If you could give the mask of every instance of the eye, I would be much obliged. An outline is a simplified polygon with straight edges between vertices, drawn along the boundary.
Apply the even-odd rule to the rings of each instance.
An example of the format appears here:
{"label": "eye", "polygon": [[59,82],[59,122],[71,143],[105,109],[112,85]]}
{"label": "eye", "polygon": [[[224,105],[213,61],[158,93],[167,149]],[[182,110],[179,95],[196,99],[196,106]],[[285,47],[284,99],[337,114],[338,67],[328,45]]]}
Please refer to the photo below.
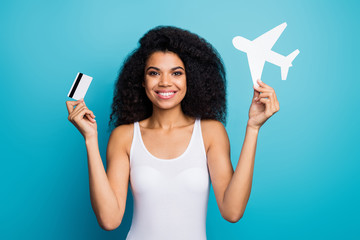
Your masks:
{"label": "eye", "polygon": [[159,74],[155,71],[149,71],[148,74],[152,76],[157,75]]}
{"label": "eye", "polygon": [[181,71],[177,71],[173,73],[175,76],[179,76],[183,74]]}

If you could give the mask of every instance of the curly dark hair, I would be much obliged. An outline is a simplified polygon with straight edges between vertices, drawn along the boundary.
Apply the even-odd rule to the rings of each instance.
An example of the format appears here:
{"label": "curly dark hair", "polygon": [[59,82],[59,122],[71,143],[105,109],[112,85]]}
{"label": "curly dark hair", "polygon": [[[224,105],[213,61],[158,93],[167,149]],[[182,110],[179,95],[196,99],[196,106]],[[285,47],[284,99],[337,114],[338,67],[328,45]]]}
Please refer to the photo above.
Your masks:
{"label": "curly dark hair", "polygon": [[171,26],[159,26],[150,30],[139,40],[140,46],[131,53],[125,60],[115,85],[112,107],[112,112],[110,116],[109,127],[113,121],[116,127],[123,124],[127,124],[142,120],[152,115],[152,103],[148,98],[142,85],[144,79],[145,65],[148,58],[151,54],[157,51],[165,52],[170,51],[176,53],[183,62],[185,67],[186,77],[187,91],[185,96],[181,103],[182,110],[187,116],[198,117],[204,119],[214,119],[226,124],[226,86],[225,69],[220,56],[216,50],[204,39],[186,30]]}

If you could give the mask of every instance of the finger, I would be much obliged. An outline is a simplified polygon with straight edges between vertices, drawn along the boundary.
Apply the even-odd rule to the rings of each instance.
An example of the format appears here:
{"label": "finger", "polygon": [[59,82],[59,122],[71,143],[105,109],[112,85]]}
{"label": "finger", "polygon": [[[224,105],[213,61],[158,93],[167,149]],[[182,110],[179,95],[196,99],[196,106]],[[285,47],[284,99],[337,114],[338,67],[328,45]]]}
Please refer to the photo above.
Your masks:
{"label": "finger", "polygon": [[271,109],[274,113],[276,109],[275,100],[275,96],[274,98],[275,94],[271,92],[269,93],[261,93],[259,97],[260,98],[266,98],[270,99],[270,103]]}
{"label": "finger", "polygon": [[91,113],[91,114],[86,113],[88,114],[85,114],[85,115],[87,118],[88,119],[92,122],[93,122],[97,121],[92,117],[90,116],[94,114]]}
{"label": "finger", "polygon": [[277,97],[277,96],[274,89],[271,87],[265,84],[269,90],[268,92],[271,93],[272,99],[271,99],[273,107],[275,112],[279,110],[279,103]]}
{"label": "finger", "polygon": [[262,97],[259,101],[263,103],[264,105],[265,103],[265,116],[269,117],[273,115],[273,111],[271,110],[271,106],[270,99],[263,98]]}
{"label": "finger", "polygon": [[276,109],[276,111],[279,111],[280,108],[278,98],[277,100],[277,96],[274,90],[274,95],[275,99],[274,97],[275,100],[274,101]]}
{"label": "finger", "polygon": [[92,117],[93,114],[88,108],[86,112],[85,110],[85,113],[83,117],[85,119],[86,118],[90,121],[94,123],[95,122],[97,121]]}
{"label": "finger", "polygon": [[89,116],[90,117],[93,119],[95,118],[95,116],[91,110],[90,113],[87,113]]}
{"label": "finger", "polygon": [[73,112],[68,116],[71,117],[78,115],[78,114],[83,107],[86,107],[84,103],[82,102],[81,102],[74,108]]}
{"label": "finger", "polygon": [[274,89],[260,80],[258,80],[259,86],[260,84],[261,91],[271,93],[272,95],[271,103],[274,112],[275,112],[279,111],[280,107],[279,106],[279,102],[278,102],[276,94]]}
{"label": "finger", "polygon": [[269,88],[262,86],[255,87],[254,85],[254,89],[258,91],[259,92],[271,92],[271,90]]}
{"label": "finger", "polygon": [[259,87],[257,87],[263,91],[260,92],[266,92],[273,91],[273,88],[263,82],[259,79],[257,80],[259,81],[257,81],[259,85]]}
{"label": "finger", "polygon": [[80,100],[74,101],[66,101],[66,104],[69,115],[70,114],[73,112],[74,108],[74,106],[78,105],[81,101],[81,98]]}
{"label": "finger", "polygon": [[256,89],[255,91],[255,87],[254,89],[253,100],[257,100],[260,94],[260,91],[259,93]]}
{"label": "finger", "polygon": [[76,116],[75,115],[73,119],[77,121],[79,121],[85,118],[88,118],[84,115],[90,114],[93,112],[87,108],[83,107],[85,108],[82,108]]}
{"label": "finger", "polygon": [[264,97],[268,97],[268,100],[271,100],[266,102],[269,102],[269,104],[270,105],[266,106],[265,112],[267,116],[271,116],[279,110],[276,107],[274,99],[274,95],[270,93],[263,93],[259,95],[263,96],[262,97],[261,99],[267,99]]}
{"label": "finger", "polygon": [[270,86],[266,84],[260,79],[258,79],[257,82],[259,85],[260,86],[265,88],[270,87]]}
{"label": "finger", "polygon": [[72,119],[72,121],[77,118],[84,118],[85,112],[84,114],[84,110],[90,111],[88,112],[91,113],[93,112],[89,110],[86,106],[84,106],[80,107],[81,108],[75,110],[69,117],[70,122]]}

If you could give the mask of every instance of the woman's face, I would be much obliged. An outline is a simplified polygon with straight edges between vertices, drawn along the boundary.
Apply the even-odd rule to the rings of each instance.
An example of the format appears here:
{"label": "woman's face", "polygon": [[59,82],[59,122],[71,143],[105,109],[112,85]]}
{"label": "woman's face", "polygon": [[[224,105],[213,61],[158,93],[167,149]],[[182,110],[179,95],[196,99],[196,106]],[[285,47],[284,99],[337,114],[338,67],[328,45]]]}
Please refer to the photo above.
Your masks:
{"label": "woman's face", "polygon": [[169,51],[165,52],[157,51],[150,55],[147,61],[145,68],[144,80],[143,85],[145,88],[146,93],[151,102],[157,107],[163,109],[170,109],[175,107],[179,105],[184,97],[186,93],[186,76],[184,64],[177,54]]}

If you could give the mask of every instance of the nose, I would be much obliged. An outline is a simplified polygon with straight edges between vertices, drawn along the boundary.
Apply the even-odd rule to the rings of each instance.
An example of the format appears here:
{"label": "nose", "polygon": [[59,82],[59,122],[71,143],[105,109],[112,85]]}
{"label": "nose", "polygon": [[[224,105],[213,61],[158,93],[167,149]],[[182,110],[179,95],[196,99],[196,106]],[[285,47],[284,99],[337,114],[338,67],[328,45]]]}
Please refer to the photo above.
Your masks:
{"label": "nose", "polygon": [[171,77],[170,77],[165,74],[161,75],[160,79],[159,86],[170,86],[172,85],[171,81]]}

